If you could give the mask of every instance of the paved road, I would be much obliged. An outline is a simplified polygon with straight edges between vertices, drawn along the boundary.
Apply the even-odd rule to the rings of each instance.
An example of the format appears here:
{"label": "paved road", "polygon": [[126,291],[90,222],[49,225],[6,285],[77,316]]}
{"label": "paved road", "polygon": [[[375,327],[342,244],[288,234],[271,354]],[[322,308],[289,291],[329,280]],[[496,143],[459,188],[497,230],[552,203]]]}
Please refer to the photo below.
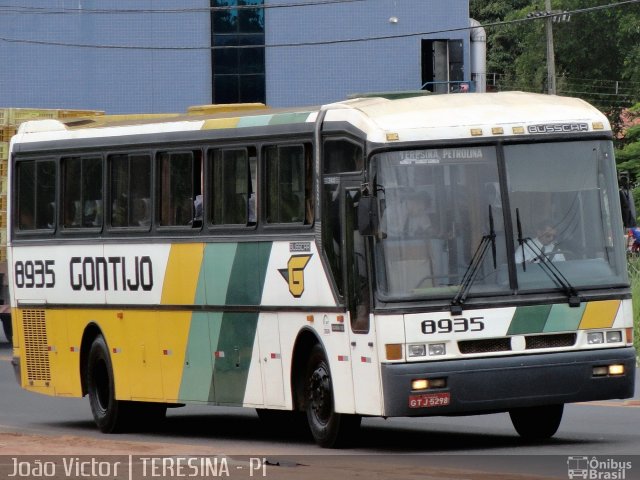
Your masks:
{"label": "paved road", "polygon": [[[177,443],[194,446],[209,446],[228,455],[270,455],[282,461],[295,463],[303,456],[332,455],[336,457],[315,457],[326,463],[326,458],[366,458],[369,465],[395,461],[403,454],[402,462],[406,465],[473,469],[511,473],[545,475],[566,479],[566,465],[568,456],[595,456],[599,459],[629,457],[635,468],[626,474],[625,479],[640,477],[640,396],[633,402],[615,401],[568,405],[559,431],[552,441],[532,444],[522,442],[514,431],[506,413],[472,417],[415,419],[365,419],[357,446],[348,450],[330,451],[320,449],[308,439],[284,438],[277,432],[267,431],[252,410],[217,407],[193,406],[170,410],[166,422],[159,431],[111,436],[100,434],[93,425],[87,400],[46,397],[24,391],[16,384],[9,361],[11,350],[0,332],[0,432],[18,432],[49,435],[71,435],[103,440],[114,439],[141,442]],[[638,374],[635,384],[640,385]]]}

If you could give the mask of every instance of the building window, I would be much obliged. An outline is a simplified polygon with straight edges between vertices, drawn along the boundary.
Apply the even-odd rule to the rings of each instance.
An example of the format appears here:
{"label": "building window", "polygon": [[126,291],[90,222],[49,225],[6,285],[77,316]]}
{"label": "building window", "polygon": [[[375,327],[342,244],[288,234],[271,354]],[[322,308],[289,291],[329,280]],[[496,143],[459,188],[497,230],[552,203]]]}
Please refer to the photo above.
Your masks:
{"label": "building window", "polygon": [[[266,97],[265,84],[265,48],[264,17],[263,0],[211,0],[212,12],[212,73],[213,83],[212,98],[214,104],[265,102]],[[228,8],[231,7],[250,7],[255,6],[257,8]]]}

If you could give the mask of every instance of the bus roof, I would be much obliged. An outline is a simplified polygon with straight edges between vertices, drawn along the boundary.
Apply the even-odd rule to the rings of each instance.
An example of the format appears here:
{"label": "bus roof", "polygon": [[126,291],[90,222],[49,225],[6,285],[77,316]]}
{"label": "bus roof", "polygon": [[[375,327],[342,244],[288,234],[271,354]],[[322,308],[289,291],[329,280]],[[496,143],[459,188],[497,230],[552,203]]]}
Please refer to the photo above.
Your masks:
{"label": "bus roof", "polygon": [[325,111],[323,122],[348,122],[363,132],[370,142],[388,143],[409,141],[482,137],[502,137],[534,133],[562,133],[600,131],[610,131],[610,126],[605,116],[592,106],[580,99],[520,92],[501,92],[497,93],[468,93],[420,96],[396,99],[372,96],[352,99],[319,107],[276,109],[268,109],[258,103],[234,108],[230,106],[200,106],[192,108],[188,114],[105,115],[80,119],[28,121],[22,124],[14,141],[19,143],[86,138],[94,138],[167,132],[225,129],[316,122],[320,111]]}

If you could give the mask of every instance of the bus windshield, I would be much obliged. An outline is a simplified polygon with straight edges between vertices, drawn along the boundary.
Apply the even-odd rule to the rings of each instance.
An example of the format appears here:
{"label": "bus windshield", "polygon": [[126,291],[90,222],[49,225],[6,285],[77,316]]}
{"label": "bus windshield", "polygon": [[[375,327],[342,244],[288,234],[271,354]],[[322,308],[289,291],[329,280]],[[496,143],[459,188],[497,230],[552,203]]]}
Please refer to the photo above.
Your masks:
{"label": "bus windshield", "polygon": [[[380,229],[375,241],[375,262],[379,296],[386,300],[409,300],[423,298],[452,298],[458,291],[474,255],[486,237],[492,238],[491,245],[478,264],[476,275],[469,290],[469,295],[498,295],[517,291],[558,289],[564,287],[538,263],[552,262],[574,288],[626,283],[622,229],[619,220],[619,207],[610,142],[583,141],[559,143],[506,145],[502,148],[509,192],[502,192],[499,179],[497,146],[422,149],[381,153],[372,157],[372,172],[379,202]],[[515,265],[516,278],[509,277],[509,264]],[[504,225],[514,225],[508,232]]]}

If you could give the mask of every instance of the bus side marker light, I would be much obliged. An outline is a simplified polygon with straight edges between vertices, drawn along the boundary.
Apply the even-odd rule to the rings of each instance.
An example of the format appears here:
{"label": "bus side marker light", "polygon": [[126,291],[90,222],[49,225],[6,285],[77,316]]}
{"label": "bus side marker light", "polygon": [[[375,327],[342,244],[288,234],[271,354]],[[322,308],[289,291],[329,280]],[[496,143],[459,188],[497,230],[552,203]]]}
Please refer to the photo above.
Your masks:
{"label": "bus side marker light", "polygon": [[337,322],[342,323],[344,323],[344,316],[342,315],[338,315],[337,318]]}
{"label": "bus side marker light", "polygon": [[116,319],[122,320],[124,317],[124,313],[122,312],[117,312],[116,317],[118,318]]}
{"label": "bus side marker light", "polygon": [[314,323],[314,316],[312,315],[307,315],[306,320],[310,323]]}
{"label": "bus side marker light", "polygon": [[525,131],[524,127],[520,126],[513,126],[512,129],[513,134],[524,134],[525,132]]}
{"label": "bus side marker light", "polygon": [[389,141],[398,141],[399,139],[399,134],[397,133],[387,133],[386,136],[386,140]]}
{"label": "bus side marker light", "polygon": [[225,356],[225,355],[224,351],[218,351],[214,352],[214,357],[217,358],[224,358]]}
{"label": "bus side marker light", "polygon": [[504,129],[501,127],[492,127],[492,134],[495,135],[500,135],[504,134]]}
{"label": "bus side marker light", "polygon": [[483,132],[481,128],[471,128],[470,131],[471,136],[482,136],[483,134]]}
{"label": "bus side marker light", "polygon": [[603,130],[604,128],[604,124],[601,122],[593,122],[592,125],[593,130]]}
{"label": "bus side marker light", "polygon": [[386,356],[387,360],[402,360],[402,344],[386,344],[385,346]]}

